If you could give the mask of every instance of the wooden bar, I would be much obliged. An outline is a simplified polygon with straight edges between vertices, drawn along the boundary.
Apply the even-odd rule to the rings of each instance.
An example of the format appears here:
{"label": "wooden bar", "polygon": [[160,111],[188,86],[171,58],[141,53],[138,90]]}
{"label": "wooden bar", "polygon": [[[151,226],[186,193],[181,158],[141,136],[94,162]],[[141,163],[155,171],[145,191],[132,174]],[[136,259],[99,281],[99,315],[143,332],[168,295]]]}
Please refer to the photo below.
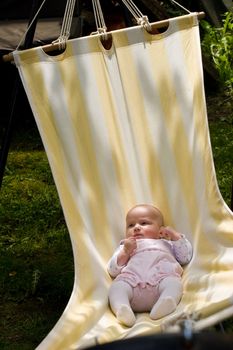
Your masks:
{"label": "wooden bar", "polygon": [[[57,43],[53,44],[50,44],[42,46],[43,50],[47,53],[48,52],[52,52],[60,49],[60,45]],[[3,61],[6,62],[12,62],[14,60],[13,53],[14,52],[9,52],[11,53],[2,56]]]}
{"label": "wooden bar", "polygon": [[[52,52],[60,49],[60,45],[57,43],[53,44],[50,44],[42,46],[43,49],[45,53],[50,52]],[[152,28],[152,30],[168,27],[169,23],[169,19],[167,19],[165,20],[159,21],[155,23],[153,23]],[[7,54],[2,56],[3,61],[6,62],[11,62],[14,60],[12,51],[11,53]],[[205,13],[203,12],[199,12],[197,15],[197,16],[199,20],[205,17]]]}
{"label": "wooden bar", "polygon": [[[152,28],[154,29],[158,28],[157,29],[168,27],[169,23],[169,19],[164,20],[160,21],[159,21],[152,24]],[[197,16],[199,20],[204,18],[205,17],[205,13],[203,12],[199,12],[197,15]]]}

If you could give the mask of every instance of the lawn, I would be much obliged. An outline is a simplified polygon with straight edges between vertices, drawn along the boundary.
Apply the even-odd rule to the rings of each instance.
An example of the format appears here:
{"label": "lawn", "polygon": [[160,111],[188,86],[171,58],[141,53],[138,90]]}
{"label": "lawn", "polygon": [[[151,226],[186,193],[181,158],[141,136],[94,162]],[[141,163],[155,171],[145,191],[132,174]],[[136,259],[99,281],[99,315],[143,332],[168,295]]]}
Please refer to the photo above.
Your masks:
{"label": "lawn", "polygon": [[[71,244],[58,197],[45,153],[38,133],[34,123],[31,121],[26,125],[17,128],[13,136],[0,195],[0,219],[1,225],[0,248],[0,296],[1,300],[0,309],[0,350],[31,350],[37,346],[53,326],[61,314],[69,298],[73,283],[73,262]],[[225,201],[230,207],[232,179],[232,159],[233,149],[232,104],[230,98],[218,93],[209,95],[207,100],[211,139],[215,165],[220,190]],[[233,331],[233,320],[226,320],[223,325],[228,333]]]}
{"label": "lawn", "polygon": [[71,246],[67,229],[64,220],[62,211],[49,166],[38,132],[34,124],[30,123],[29,127],[17,131],[13,138],[0,194],[0,214],[1,226],[0,249],[0,296],[1,300],[0,309],[0,349],[25,350],[34,348],[43,338],[55,323],[66,305],[72,289],[73,281],[73,263]]}

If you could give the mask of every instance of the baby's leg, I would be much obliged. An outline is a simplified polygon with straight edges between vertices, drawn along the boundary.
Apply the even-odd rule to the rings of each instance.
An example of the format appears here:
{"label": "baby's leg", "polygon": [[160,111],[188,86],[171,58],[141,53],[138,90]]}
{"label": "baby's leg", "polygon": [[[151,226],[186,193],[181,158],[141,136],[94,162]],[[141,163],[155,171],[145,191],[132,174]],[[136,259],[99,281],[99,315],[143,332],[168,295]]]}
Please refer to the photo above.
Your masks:
{"label": "baby's leg", "polygon": [[169,314],[175,310],[181,298],[182,294],[182,284],[180,279],[176,277],[166,277],[160,282],[159,287],[159,292],[160,296],[158,300],[153,307],[150,313],[150,317],[155,320],[165,316]]}
{"label": "baby's leg", "polygon": [[109,299],[110,305],[112,310],[116,316],[119,322],[129,327],[133,326],[136,320],[134,313],[131,308],[130,303],[131,298],[132,300],[133,292],[132,288],[128,283],[121,281],[116,281],[118,282],[113,282],[109,292]]}

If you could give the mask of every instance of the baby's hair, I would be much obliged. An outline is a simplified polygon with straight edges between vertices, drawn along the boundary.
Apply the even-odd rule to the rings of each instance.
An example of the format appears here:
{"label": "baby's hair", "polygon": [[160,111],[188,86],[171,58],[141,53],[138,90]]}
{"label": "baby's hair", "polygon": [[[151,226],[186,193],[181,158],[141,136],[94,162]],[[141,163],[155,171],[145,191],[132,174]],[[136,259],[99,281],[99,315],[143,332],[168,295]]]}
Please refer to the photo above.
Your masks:
{"label": "baby's hair", "polygon": [[134,206],[130,209],[129,210],[127,213],[126,218],[128,214],[134,209],[138,207],[143,207],[147,208],[154,209],[154,210],[157,214],[157,217],[158,215],[160,219],[161,217],[161,226],[165,225],[164,224],[164,220],[162,212],[156,207],[154,205],[150,204],[138,204]]}

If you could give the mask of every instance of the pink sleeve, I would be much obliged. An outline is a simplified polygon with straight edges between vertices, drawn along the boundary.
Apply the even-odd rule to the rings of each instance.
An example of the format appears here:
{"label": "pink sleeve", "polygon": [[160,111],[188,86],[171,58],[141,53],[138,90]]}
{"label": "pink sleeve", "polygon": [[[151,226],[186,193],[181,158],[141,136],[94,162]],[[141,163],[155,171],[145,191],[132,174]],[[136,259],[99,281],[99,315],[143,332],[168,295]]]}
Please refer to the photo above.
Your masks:
{"label": "pink sleeve", "polygon": [[125,265],[121,266],[120,267],[117,263],[117,257],[119,253],[123,246],[121,244],[114,253],[113,255],[108,262],[107,267],[108,272],[111,277],[115,278],[120,273],[122,269]]}
{"label": "pink sleeve", "polygon": [[193,251],[191,243],[188,240],[184,235],[181,236],[183,237],[176,241],[169,241],[173,244],[172,245],[173,252],[178,262],[182,265],[184,265],[190,262],[190,259],[191,261]]}

